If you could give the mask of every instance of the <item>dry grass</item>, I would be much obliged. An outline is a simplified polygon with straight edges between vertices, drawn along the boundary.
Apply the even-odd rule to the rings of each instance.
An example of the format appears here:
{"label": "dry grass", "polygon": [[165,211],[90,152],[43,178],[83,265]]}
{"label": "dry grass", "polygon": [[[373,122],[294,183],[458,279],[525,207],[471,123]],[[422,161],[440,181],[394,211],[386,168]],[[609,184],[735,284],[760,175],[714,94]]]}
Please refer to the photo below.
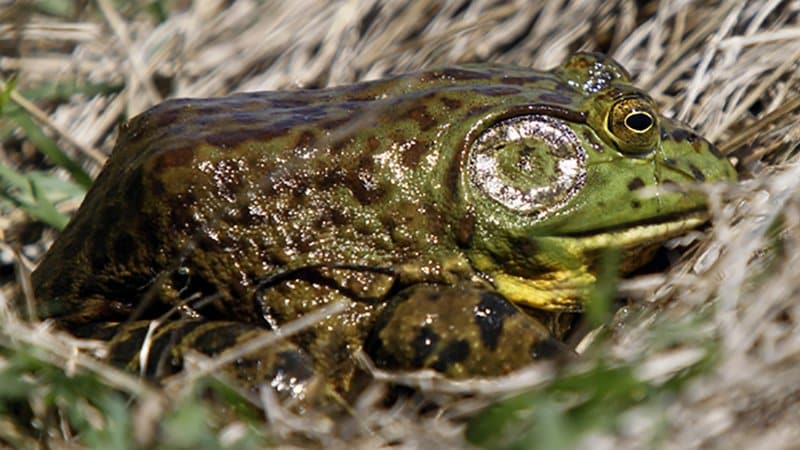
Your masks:
{"label": "dry grass", "polygon": [[[655,443],[668,448],[791,448],[800,443],[800,263],[800,170],[795,153],[800,142],[800,3],[793,1],[528,1],[281,1],[97,2],[0,2],[0,74],[5,83],[16,73],[18,89],[10,98],[91,175],[97,173],[115,140],[115,125],[167,97],[222,95],[236,91],[337,85],[422,67],[469,61],[499,61],[540,68],[552,67],[573,50],[607,51],[627,67],[669,115],[686,120],[736,158],[742,179],[736,186],[711,186],[713,225],[668,271],[624,282],[620,289],[635,302],[616,317],[612,340],[602,342],[599,354],[655,387],[707,359],[707,368],[657,400],[619,408],[615,426],[599,426],[566,445],[584,448],[647,448]],[[546,390],[555,376],[550,367],[538,367],[504,380],[453,383],[407,373],[401,381],[422,388],[436,408],[422,414],[410,403],[387,409],[375,408],[379,391],[368,391],[347,418],[291,415],[266,394],[255,403],[265,414],[271,444],[362,448],[464,446],[464,420],[496,398],[531,386]],[[154,447],[156,429],[172,403],[185,402],[186,390],[158,391],[77,352],[84,343],[55,338],[48,328],[18,321],[8,302],[25,287],[25,276],[54,234],[34,225],[23,211],[4,203],[0,219],[3,309],[0,313],[0,370],[9,366],[15,352],[34,346],[41,358],[71,374],[78,369],[97,373],[102,383],[128,395],[136,406],[130,426],[136,441]],[[21,172],[45,166],[27,132],[0,116],[3,144],[0,163]],[[114,94],[88,94],[36,101],[23,99],[24,90],[54,82],[84,86],[102,83],[119,87]],[[42,442],[83,446],[92,443],[72,436],[66,418],[47,430]],[[243,433],[241,420],[215,421],[219,442],[234,442]],[[65,196],[57,207],[68,215],[78,206],[73,197]],[[71,6],[69,11],[55,13],[36,8],[45,4]],[[1,419],[0,434],[9,443],[15,430]],[[167,13],[159,22],[153,5],[161,5]],[[101,416],[94,425],[112,428]],[[60,167],[53,171],[63,178],[68,172]]]}

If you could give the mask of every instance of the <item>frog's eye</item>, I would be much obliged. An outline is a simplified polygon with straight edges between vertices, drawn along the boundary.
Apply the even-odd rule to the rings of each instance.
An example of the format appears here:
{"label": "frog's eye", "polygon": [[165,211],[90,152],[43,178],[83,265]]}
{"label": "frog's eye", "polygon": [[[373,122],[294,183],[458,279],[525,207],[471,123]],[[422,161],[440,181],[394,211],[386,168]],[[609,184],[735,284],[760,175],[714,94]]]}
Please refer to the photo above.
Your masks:
{"label": "frog's eye", "polygon": [[539,218],[545,214],[560,208],[579,191],[585,182],[586,172],[585,164],[586,152],[572,129],[562,121],[543,115],[529,115],[516,117],[499,122],[484,131],[471,145],[469,159],[469,172],[472,182],[481,192],[502,205],[517,212]]}
{"label": "frog's eye", "polygon": [[622,152],[627,153],[639,154],[651,152],[657,144],[659,139],[657,116],[654,106],[650,102],[640,98],[626,98],[616,102],[612,107],[609,113],[607,126],[611,136]]}

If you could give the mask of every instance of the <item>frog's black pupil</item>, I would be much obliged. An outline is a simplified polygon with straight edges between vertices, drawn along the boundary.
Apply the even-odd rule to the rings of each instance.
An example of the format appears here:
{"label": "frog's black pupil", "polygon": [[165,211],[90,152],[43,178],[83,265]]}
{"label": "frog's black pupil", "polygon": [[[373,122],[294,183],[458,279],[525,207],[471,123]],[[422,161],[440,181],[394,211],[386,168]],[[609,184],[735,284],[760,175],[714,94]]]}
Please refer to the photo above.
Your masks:
{"label": "frog's black pupil", "polygon": [[645,113],[634,113],[627,116],[625,120],[625,124],[630,128],[636,131],[645,131],[650,128],[653,124],[653,120],[651,116]]}

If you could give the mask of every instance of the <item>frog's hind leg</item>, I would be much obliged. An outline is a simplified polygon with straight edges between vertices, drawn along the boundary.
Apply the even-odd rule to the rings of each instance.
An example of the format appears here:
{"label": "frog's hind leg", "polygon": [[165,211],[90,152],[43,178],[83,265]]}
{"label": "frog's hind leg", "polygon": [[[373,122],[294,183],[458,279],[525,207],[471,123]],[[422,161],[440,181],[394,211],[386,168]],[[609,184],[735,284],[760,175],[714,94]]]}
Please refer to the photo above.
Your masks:
{"label": "frog's hind leg", "polygon": [[[108,361],[113,365],[138,373],[152,380],[159,380],[183,370],[189,353],[194,352],[212,359],[228,352],[235,351],[237,345],[270,333],[267,329],[253,325],[229,321],[187,320],[172,321],[160,325],[150,331],[153,321],[141,320],[124,323],[109,323],[91,324],[72,330],[77,336],[109,341]],[[253,389],[266,383],[277,389],[280,393],[295,397],[305,394],[317,382],[311,357],[291,342],[284,340],[235,358],[232,362],[221,366],[220,371],[236,381],[238,385]]]}
{"label": "frog's hind leg", "polygon": [[365,349],[377,366],[386,369],[413,370],[427,368],[436,370],[454,378],[463,378],[471,376],[495,376],[505,374],[529,364],[537,359],[571,355],[572,351],[564,344],[553,337],[547,327],[535,318],[525,313],[498,293],[467,284],[454,286],[422,284],[411,287],[399,293],[382,313],[366,341]]}

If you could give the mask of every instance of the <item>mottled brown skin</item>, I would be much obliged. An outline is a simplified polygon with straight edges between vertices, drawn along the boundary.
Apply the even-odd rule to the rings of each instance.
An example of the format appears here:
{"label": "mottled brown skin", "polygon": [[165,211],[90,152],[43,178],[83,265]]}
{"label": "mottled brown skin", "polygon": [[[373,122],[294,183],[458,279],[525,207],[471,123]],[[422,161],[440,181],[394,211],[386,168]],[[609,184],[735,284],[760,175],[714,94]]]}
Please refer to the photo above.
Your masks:
{"label": "mottled brown skin", "polygon": [[[78,335],[114,339],[116,362],[158,377],[180,370],[182,353],[189,347],[211,355],[339,299],[347,302],[347,309],[295,337],[291,342],[239,361],[231,372],[249,386],[294,372],[301,381],[321,372],[336,390],[346,391],[356,368],[351,355],[368,340],[368,350],[383,367],[403,369],[429,367],[455,377],[503,374],[562,348],[547,328],[496,292],[525,295],[530,287],[504,289],[505,279],[558,279],[562,269],[588,276],[598,250],[552,238],[561,227],[577,237],[594,229],[617,230],[656,218],[698,213],[705,201],[698,195],[639,200],[635,191],[660,182],[652,167],[674,172],[669,181],[684,182],[735,179],[729,164],[708,143],[683,126],[660,118],[658,145],[645,156],[626,157],[592,122],[618,92],[630,92],[652,102],[628,83],[626,73],[612,61],[584,53],[551,73],[505,66],[473,66],[422,71],[381,80],[330,89],[240,94],[224,98],[170,100],[124,124],[116,148],[75,217],[32,275],[41,314]],[[464,172],[470,145],[480,132],[500,120],[527,115],[548,116],[569,124],[591,158],[604,158],[585,176],[587,188],[607,175],[608,202],[600,207],[588,191],[537,219],[505,219],[506,212],[482,212],[502,208],[480,197]],[[158,330],[150,362],[142,369],[134,356],[143,339],[143,325],[171,311],[170,320]],[[627,249],[648,248],[684,228],[620,245]],[[586,228],[570,226],[570,215],[592,217],[611,207],[617,219],[581,219]],[[624,266],[628,270],[646,261],[629,253]],[[569,290],[560,301],[579,301],[583,291]],[[494,231],[500,222],[513,222],[515,229]],[[609,170],[617,161],[637,167]],[[676,147],[689,156],[670,156]]]}

